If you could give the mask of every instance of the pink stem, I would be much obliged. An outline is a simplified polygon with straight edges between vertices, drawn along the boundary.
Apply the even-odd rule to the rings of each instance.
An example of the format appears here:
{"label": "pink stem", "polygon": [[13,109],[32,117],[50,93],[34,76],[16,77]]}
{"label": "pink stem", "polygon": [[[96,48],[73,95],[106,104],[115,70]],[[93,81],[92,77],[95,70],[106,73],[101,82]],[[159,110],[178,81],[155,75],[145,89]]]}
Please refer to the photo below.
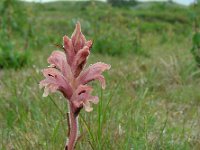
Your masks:
{"label": "pink stem", "polygon": [[70,129],[69,127],[70,131],[69,136],[69,140],[65,148],[65,150],[74,150],[74,147],[76,143],[78,132],[78,115],[74,112],[72,104],[70,104],[70,111],[69,116],[70,120],[69,118],[70,122]]}

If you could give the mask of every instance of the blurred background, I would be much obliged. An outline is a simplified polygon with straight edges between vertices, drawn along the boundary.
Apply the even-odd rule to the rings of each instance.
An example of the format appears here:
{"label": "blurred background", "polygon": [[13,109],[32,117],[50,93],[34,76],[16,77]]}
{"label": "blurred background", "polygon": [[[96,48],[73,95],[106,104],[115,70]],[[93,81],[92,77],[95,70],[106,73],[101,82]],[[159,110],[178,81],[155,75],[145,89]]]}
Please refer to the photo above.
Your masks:
{"label": "blurred background", "polygon": [[107,90],[103,91],[94,83],[95,89],[94,94],[100,95],[101,100],[99,105],[95,106],[92,113],[81,112],[80,121],[81,137],[76,149],[132,149],[200,149],[200,41],[200,0],[160,0],[155,1],[145,0],[117,0],[97,1],[93,0],[81,1],[26,0],[22,1],[14,0],[0,0],[0,149],[5,150],[21,149],[62,149],[65,145],[67,125],[66,118],[67,106],[60,93],[54,94],[45,99],[42,98],[42,91],[38,87],[39,81],[43,78],[40,71],[48,65],[46,60],[53,50],[57,50],[62,44],[62,37],[66,35],[70,36],[74,29],[76,22],[80,21],[83,33],[87,39],[92,39],[94,43],[88,63],[102,61],[112,65],[112,69],[105,74],[107,81]]}

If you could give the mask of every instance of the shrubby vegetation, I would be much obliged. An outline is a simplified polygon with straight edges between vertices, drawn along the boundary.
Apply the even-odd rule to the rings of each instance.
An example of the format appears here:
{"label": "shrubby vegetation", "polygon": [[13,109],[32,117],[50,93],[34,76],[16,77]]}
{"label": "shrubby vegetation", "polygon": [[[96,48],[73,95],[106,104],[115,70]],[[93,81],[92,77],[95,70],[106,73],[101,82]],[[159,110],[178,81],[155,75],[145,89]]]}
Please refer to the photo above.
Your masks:
{"label": "shrubby vegetation", "polygon": [[191,24],[189,15],[192,10],[189,8],[169,3],[140,3],[131,7],[112,7],[106,3],[92,1],[90,2],[70,2],[66,4],[65,2],[61,2],[42,4],[37,4],[27,5],[27,7],[33,8],[35,12],[38,17],[35,26],[36,28],[35,33],[39,40],[38,40],[40,47],[45,46],[41,44],[43,43],[62,44],[58,43],[59,39],[59,35],[63,35],[67,32],[72,31],[73,26],[76,21],[80,20],[82,24],[84,32],[95,41],[93,46],[94,51],[100,53],[110,55],[125,55],[129,54],[133,55],[136,54],[145,55],[149,52],[144,52],[145,50],[142,45],[142,39],[145,34],[157,34],[164,35],[167,33],[173,33],[180,34],[184,36],[189,34],[191,31]]}
{"label": "shrubby vegetation", "polygon": [[200,67],[200,21],[199,23],[200,17],[199,15],[200,11],[200,2],[197,1],[197,3],[193,5],[193,13],[191,15],[191,20],[193,23],[193,31],[194,33],[192,41],[193,42],[193,46],[191,50],[191,51],[193,55],[198,67]]}
{"label": "shrubby vegetation", "polygon": [[[71,31],[74,24],[77,20],[81,21],[84,31],[95,41],[93,47],[94,51],[102,54],[113,55],[130,55],[137,54],[145,56],[148,56],[148,51],[144,52],[145,50],[142,45],[142,39],[144,34],[157,33],[164,36],[168,32],[172,32],[178,34],[186,35],[191,32],[190,28],[191,24],[189,16],[191,9],[186,7],[177,5],[172,3],[141,3],[119,7],[112,7],[106,3],[97,2],[93,1],[89,2],[68,2],[67,4],[64,2],[55,2],[45,4],[33,3],[26,3],[18,2],[15,0],[3,0],[1,7],[1,23],[2,29],[0,34],[4,42],[1,42],[1,52],[7,59],[0,61],[2,66],[15,66],[17,67],[22,66],[27,63],[28,51],[33,48],[40,49],[45,45],[44,43],[60,44],[59,36]],[[128,3],[135,3],[135,1],[128,1]],[[113,0],[108,2],[114,5]],[[126,2],[120,1],[120,5]],[[15,53],[17,57],[11,56]]]}
{"label": "shrubby vegetation", "polygon": [[193,46],[191,50],[191,51],[198,66],[200,67],[200,32],[198,31],[197,30],[193,37]]}
{"label": "shrubby vegetation", "polygon": [[28,21],[28,17],[26,9],[22,4],[22,3],[15,0],[4,0],[0,2],[0,28],[1,26],[0,35],[1,39],[0,44],[0,68],[19,68],[27,64],[28,62],[28,50],[29,38],[31,38],[31,36],[29,30],[30,26]]}
{"label": "shrubby vegetation", "polygon": [[128,7],[133,6],[137,4],[136,0],[116,0],[118,1],[114,0],[107,0],[107,2],[113,6],[126,7]]}

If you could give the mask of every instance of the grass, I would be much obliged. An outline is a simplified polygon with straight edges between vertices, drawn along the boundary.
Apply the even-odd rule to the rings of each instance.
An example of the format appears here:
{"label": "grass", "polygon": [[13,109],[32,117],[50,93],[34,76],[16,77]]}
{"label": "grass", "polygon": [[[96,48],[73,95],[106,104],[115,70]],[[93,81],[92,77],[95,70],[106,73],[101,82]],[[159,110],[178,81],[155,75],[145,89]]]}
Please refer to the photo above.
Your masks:
{"label": "grass", "polygon": [[[106,74],[107,84],[107,88],[104,92],[97,86],[94,92],[100,96],[100,103],[94,109],[92,113],[81,112],[80,123],[80,132],[82,137],[77,145],[77,149],[172,149],[198,149],[200,145],[199,140],[199,135],[200,131],[199,124],[199,100],[200,96],[198,89],[200,82],[198,77],[199,71],[194,70],[196,64],[192,61],[192,57],[188,50],[190,45],[185,37],[183,44],[177,46],[177,44],[167,43],[160,45],[145,42],[147,47],[151,48],[150,54],[151,58],[139,56],[126,56],[125,58],[104,56],[98,54],[92,55],[89,62],[102,61],[112,64],[112,69]],[[47,98],[42,98],[42,92],[38,87],[38,83],[42,78],[41,74],[39,70],[47,65],[45,58],[50,54],[50,50],[47,46],[43,51],[37,52],[34,56],[33,66],[25,68],[22,70],[5,70],[1,71],[0,109],[1,131],[1,149],[9,149],[13,148],[18,149],[61,149],[64,145],[66,138],[67,127],[66,116],[67,109],[66,102],[60,93],[54,94]],[[144,40],[148,40],[158,41],[152,37],[147,36]]]}
{"label": "grass", "polygon": [[[95,87],[94,94],[98,94],[100,98],[100,103],[94,106],[93,112],[89,113],[82,111],[79,118],[80,136],[79,141],[76,146],[77,149],[99,150],[110,149],[124,150],[141,149],[153,149],[185,150],[194,149],[198,150],[200,147],[200,96],[199,92],[200,82],[200,72],[196,65],[190,50],[192,46],[191,34],[177,34],[174,29],[165,33],[155,32],[146,33],[142,31],[141,40],[142,47],[148,56],[137,55],[133,54],[118,56],[103,55],[93,52],[88,62],[91,63],[101,61],[112,65],[112,69],[104,74],[107,80],[107,87],[105,91],[101,90],[96,82],[92,83]],[[47,33],[45,34],[50,34],[50,40],[43,39],[44,45],[38,49],[31,48],[32,64],[18,70],[10,69],[0,70],[0,149],[4,150],[11,149],[18,149],[22,150],[31,149],[63,149],[66,140],[67,130],[67,121],[66,119],[67,107],[66,101],[60,93],[52,94],[46,98],[42,98],[42,90],[39,89],[38,84],[42,77],[40,70],[48,65],[46,59],[55,48],[50,41],[61,41],[63,33],[71,34],[71,28],[64,29],[65,21],[56,31],[52,30],[59,25],[60,21],[52,20],[51,15],[61,15],[62,13],[55,8],[51,8],[54,12],[46,12],[37,18],[40,20],[45,19],[42,23],[46,23]],[[68,17],[77,17],[76,14],[70,13]],[[56,22],[48,27],[49,22]]]}

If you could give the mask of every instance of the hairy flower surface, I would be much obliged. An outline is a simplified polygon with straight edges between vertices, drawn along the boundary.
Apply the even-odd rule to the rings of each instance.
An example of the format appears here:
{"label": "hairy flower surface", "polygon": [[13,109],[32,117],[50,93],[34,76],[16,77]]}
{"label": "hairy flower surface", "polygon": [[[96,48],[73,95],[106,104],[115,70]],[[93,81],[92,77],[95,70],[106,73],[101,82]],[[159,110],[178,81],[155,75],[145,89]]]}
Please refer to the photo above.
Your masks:
{"label": "hairy flower surface", "polygon": [[93,111],[90,103],[91,102],[97,105],[98,101],[98,96],[92,96],[91,94],[94,89],[90,86],[86,84],[94,80],[99,80],[100,83],[103,89],[105,88],[105,79],[102,73],[106,70],[110,69],[110,65],[100,62],[94,64],[85,69],[85,67],[92,45],[92,40],[87,41],[85,37],[82,33],[80,23],[77,23],[75,30],[70,39],[67,35],[63,37],[63,46],[64,52],[60,51],[53,51],[49,58],[48,57],[48,62],[50,66],[42,71],[45,79],[39,82],[40,88],[44,88],[44,92],[43,96],[46,97],[50,93],[54,92],[59,91],[65,96],[72,105],[75,111],[79,111],[83,106],[87,112]]}

